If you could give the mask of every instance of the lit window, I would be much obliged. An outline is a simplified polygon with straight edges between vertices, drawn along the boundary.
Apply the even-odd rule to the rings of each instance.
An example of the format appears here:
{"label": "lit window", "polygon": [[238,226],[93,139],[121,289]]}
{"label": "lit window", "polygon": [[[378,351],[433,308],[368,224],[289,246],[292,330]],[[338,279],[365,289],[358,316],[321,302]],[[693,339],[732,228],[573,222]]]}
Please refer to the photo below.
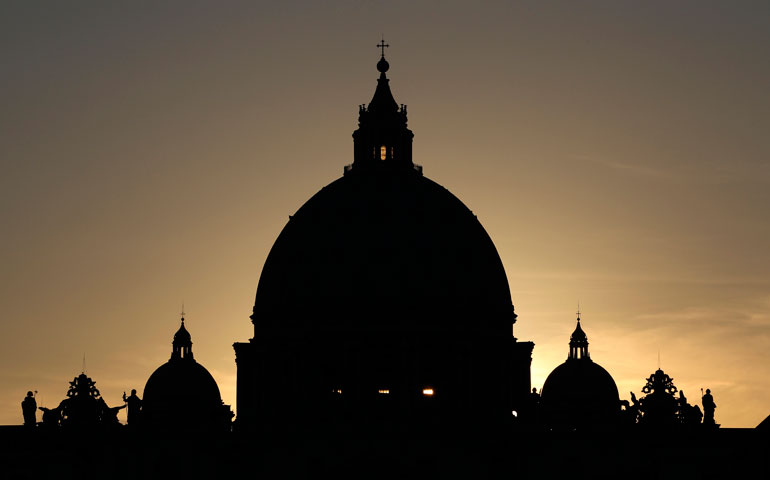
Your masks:
{"label": "lit window", "polygon": [[517,411],[513,410],[515,411],[512,411],[512,413],[513,417],[517,417],[518,415]]}
{"label": "lit window", "polygon": [[332,392],[336,394],[342,394],[342,390],[340,389],[333,389]]}
{"label": "lit window", "polygon": [[422,391],[423,395],[426,396],[432,396],[434,395],[434,391],[433,388],[424,388]]}
{"label": "lit window", "polygon": [[386,395],[390,393],[391,392],[387,389],[379,389],[378,392],[380,394]]}
{"label": "lit window", "polygon": [[381,146],[380,153],[380,158],[381,160],[385,160],[387,156],[387,147],[385,146]]}

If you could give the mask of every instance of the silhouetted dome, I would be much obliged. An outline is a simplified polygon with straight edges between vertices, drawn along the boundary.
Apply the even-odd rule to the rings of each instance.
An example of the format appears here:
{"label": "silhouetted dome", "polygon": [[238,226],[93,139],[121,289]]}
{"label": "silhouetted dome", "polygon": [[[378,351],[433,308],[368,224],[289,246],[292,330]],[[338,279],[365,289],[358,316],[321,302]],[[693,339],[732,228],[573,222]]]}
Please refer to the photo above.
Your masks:
{"label": "silhouetted dome", "polygon": [[516,319],[503,266],[493,243],[473,213],[447,189],[424,177],[412,158],[413,133],[407,127],[407,108],[394,100],[386,74],[387,62],[380,58],[376,90],[368,106],[358,106],[358,129],[353,132],[353,163],[345,167],[344,176],[315,193],[290,219],[276,240],[262,268],[253,309],[254,338],[235,345],[238,368],[238,425],[250,429],[314,422],[336,424],[338,411],[353,425],[359,419],[386,418],[385,422],[436,419],[480,423],[480,417],[501,422],[510,419],[514,399],[528,394],[531,344],[517,344],[511,329]]}
{"label": "silhouetted dome", "polygon": [[553,428],[566,428],[601,427],[615,422],[620,408],[618,389],[612,377],[603,367],[592,361],[588,353],[588,344],[587,337],[580,325],[580,317],[570,339],[570,353],[568,359],[552,371],[545,381],[541,393],[541,403],[543,416],[547,425]]}
{"label": "silhouetted dome", "polygon": [[546,423],[554,428],[598,427],[613,423],[620,408],[617,386],[608,372],[599,365],[589,359],[580,359],[568,360],[550,373],[542,389],[541,402]]}
{"label": "silhouetted dome", "polygon": [[[502,263],[492,241],[471,211],[449,191],[413,170],[398,171],[351,172],[318,192],[292,217],[274,244],[265,263],[256,294],[254,316],[261,321],[297,322],[309,327],[327,324],[365,324],[380,321],[390,324],[448,324],[499,327],[508,335],[514,316],[507,280]],[[496,316],[462,315],[469,311],[497,312]],[[308,315],[291,315],[305,309]]]}
{"label": "silhouetted dome", "polygon": [[203,430],[222,427],[223,423],[225,405],[224,407],[217,383],[205,367],[195,361],[191,349],[191,336],[185,327],[183,318],[181,328],[174,334],[172,355],[170,360],[156,369],[146,382],[142,402],[143,422],[152,427],[197,430]]}
{"label": "silhouetted dome", "polygon": [[[147,381],[144,391],[143,406],[146,415],[154,416],[158,414],[176,416],[174,412],[178,407],[198,412],[204,412],[208,410],[220,410],[222,403],[220,393],[217,383],[205,367],[193,360],[179,359],[170,361],[157,368]],[[197,414],[189,421],[195,421]],[[157,419],[164,423],[165,419]]]}

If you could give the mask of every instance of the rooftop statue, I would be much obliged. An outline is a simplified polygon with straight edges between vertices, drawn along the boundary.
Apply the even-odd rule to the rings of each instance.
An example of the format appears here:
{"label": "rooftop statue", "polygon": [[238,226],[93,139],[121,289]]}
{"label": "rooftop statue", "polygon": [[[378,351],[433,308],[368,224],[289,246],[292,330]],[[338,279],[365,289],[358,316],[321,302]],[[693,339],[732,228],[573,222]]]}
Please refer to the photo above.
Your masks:
{"label": "rooftop statue", "polygon": [[36,424],[36,416],[37,404],[34,395],[32,391],[28,391],[27,395],[21,403],[22,410],[24,422],[24,426],[29,427],[34,427]]}
{"label": "rooftop statue", "polygon": [[646,385],[641,389],[646,395],[640,399],[640,408],[641,414],[640,423],[645,425],[664,426],[671,426],[677,423],[677,417],[678,403],[674,396],[678,391],[677,387],[673,384],[673,379],[659,368],[646,381]]}
{"label": "rooftop statue", "polygon": [[87,429],[101,427],[114,427],[120,425],[117,416],[118,411],[126,407],[125,405],[117,407],[109,407],[95,386],[95,382],[83,372],[71,381],[66,397],[56,408],[38,407],[43,413],[43,426],[47,428],[64,427],[78,429]]}
{"label": "rooftop statue", "polygon": [[[696,405],[689,404],[683,391],[678,390],[670,376],[659,369],[648,378],[642,390],[646,395],[638,401],[639,416],[638,423],[648,426],[663,427],[671,427],[680,426],[693,427],[701,424],[703,418],[703,424],[708,424],[709,413],[711,414],[711,424],[713,424],[713,409],[709,412],[708,407],[714,403],[709,390],[703,397],[704,412]],[[674,395],[679,392],[678,398]]]}
{"label": "rooftop statue", "polygon": [[706,393],[702,395],[703,415],[703,424],[710,427],[717,427],[719,426],[715,423],[714,414],[716,407],[713,397],[711,393],[710,389],[706,389]]}

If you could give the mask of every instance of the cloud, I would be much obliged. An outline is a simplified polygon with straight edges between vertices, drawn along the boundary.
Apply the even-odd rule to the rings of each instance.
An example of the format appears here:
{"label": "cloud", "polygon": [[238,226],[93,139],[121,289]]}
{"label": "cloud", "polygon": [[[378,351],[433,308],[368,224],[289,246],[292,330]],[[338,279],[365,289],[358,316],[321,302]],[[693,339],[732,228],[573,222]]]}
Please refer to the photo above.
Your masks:
{"label": "cloud", "polygon": [[574,159],[585,161],[600,165],[613,170],[639,176],[662,179],[677,179],[681,177],[671,170],[666,170],[655,168],[645,165],[627,163],[599,158],[594,156],[584,155],[572,155]]}

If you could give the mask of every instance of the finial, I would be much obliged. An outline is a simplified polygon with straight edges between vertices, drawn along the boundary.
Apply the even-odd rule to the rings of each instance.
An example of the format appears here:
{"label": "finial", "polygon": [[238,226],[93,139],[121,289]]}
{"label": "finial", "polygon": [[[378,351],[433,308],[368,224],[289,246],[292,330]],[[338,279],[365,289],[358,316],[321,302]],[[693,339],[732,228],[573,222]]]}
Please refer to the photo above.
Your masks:
{"label": "finial", "polygon": [[184,323],[184,318],[185,314],[184,309],[184,303],[182,303],[182,309],[180,314],[181,318],[181,322]]}
{"label": "finial", "polygon": [[577,316],[577,320],[579,324],[581,318],[580,317],[580,305],[578,300]]}
{"label": "finial", "polygon": [[389,63],[385,60],[384,55],[384,48],[389,47],[389,44],[384,43],[384,37],[381,42],[376,46],[381,48],[381,59],[377,62],[377,70],[383,74],[388,71],[389,67]]}

